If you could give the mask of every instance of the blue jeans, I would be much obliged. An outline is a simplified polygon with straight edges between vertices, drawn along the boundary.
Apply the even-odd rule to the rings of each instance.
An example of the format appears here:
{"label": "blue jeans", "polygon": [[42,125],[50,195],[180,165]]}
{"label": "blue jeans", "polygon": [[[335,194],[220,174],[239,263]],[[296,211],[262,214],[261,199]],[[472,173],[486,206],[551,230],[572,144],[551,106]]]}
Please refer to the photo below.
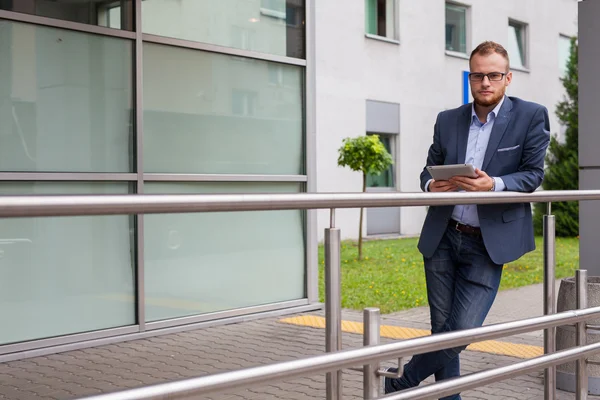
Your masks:
{"label": "blue jeans", "polygon": [[[436,251],[431,258],[425,258],[424,262],[431,321],[432,334],[478,327],[482,325],[492,305],[498,290],[502,273],[502,265],[495,264],[490,258],[486,250],[481,236],[464,234],[449,226]],[[434,375],[437,381],[459,376],[460,372],[459,354],[466,346],[415,355],[405,366],[403,375],[397,379],[385,378],[385,394],[417,386],[429,376]],[[443,400],[461,400],[460,394],[456,394],[443,398]]]}

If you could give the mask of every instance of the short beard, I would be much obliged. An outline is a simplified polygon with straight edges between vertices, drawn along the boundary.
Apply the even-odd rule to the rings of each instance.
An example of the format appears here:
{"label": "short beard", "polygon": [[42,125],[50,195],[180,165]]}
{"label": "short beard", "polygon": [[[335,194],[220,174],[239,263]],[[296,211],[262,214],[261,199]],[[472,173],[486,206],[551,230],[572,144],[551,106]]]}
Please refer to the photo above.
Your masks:
{"label": "short beard", "polygon": [[501,93],[500,93],[489,100],[482,100],[484,101],[478,100],[475,96],[474,99],[475,104],[484,107],[489,107],[498,104],[504,96],[505,94],[505,90],[502,90]]}

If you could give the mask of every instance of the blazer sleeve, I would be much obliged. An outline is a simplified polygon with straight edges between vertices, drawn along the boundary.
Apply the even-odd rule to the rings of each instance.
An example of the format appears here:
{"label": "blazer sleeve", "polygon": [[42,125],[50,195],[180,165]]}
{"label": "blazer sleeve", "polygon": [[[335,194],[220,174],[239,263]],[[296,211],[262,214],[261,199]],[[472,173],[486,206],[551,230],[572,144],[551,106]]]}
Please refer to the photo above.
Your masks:
{"label": "blazer sleeve", "polygon": [[441,113],[439,113],[436,119],[434,127],[433,143],[431,145],[429,149],[427,158],[426,165],[420,175],[420,186],[422,191],[426,192],[426,183],[432,178],[429,172],[426,167],[433,165],[440,165],[444,164],[445,157],[443,153],[440,137],[440,119]]}
{"label": "blazer sleeve", "polygon": [[527,130],[521,161],[517,172],[505,175],[500,177],[506,185],[506,190],[510,191],[525,192],[534,192],[542,183],[544,176],[544,164],[546,151],[550,141],[550,133],[548,112],[545,107],[540,106],[535,112]]}

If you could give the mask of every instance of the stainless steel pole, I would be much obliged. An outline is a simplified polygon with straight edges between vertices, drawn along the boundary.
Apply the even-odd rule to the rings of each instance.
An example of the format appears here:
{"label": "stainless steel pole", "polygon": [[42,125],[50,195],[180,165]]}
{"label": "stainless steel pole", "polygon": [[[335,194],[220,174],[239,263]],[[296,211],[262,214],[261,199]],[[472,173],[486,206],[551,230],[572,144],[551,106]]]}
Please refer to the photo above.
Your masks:
{"label": "stainless steel pole", "polygon": [[[555,303],[555,218],[551,213],[551,203],[548,203],[547,215],[543,216],[543,225],[544,243],[543,247],[544,255],[544,315],[556,314]],[[550,366],[544,370],[544,378],[545,392],[544,400],[555,400],[556,396],[556,366]],[[555,338],[556,327],[552,327],[544,330],[544,354],[554,353],[556,349]]]}
{"label": "stainless steel pole", "polygon": [[[377,308],[365,308],[363,312],[363,342],[364,346],[377,345],[380,343],[380,310]],[[370,364],[365,364],[363,368],[363,391],[365,400],[377,399],[379,396],[379,391],[380,381],[378,373],[379,366],[379,362],[375,362]]]}
{"label": "stainless steel pole", "polygon": [[[325,300],[326,322],[326,352],[334,352],[342,349],[341,326],[341,284],[340,271],[341,265],[340,254],[341,240],[340,229],[333,227],[334,221],[333,209],[331,220],[332,227],[325,230],[324,244],[325,260]],[[340,400],[342,397],[342,369],[326,373],[326,396],[327,400]]]}
{"label": "stainless steel pole", "polygon": [[[584,356],[576,361],[576,400],[587,400],[588,391],[587,358]],[[587,274],[587,270],[582,270],[580,269],[576,271],[576,309],[584,309],[588,307],[587,301],[588,297],[587,283],[588,281]],[[581,321],[576,324],[576,346],[578,347],[585,346],[587,342],[587,336],[586,321]]]}

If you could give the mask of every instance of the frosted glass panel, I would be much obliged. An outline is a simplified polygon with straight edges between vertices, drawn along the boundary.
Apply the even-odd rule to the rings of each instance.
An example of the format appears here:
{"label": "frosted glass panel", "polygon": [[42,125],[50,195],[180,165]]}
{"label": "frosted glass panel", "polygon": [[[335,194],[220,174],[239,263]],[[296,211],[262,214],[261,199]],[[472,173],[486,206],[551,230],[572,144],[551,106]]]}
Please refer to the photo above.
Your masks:
{"label": "frosted glass panel", "polygon": [[304,0],[177,0],[144,0],[142,4],[142,28],[145,33],[242,49],[298,58],[304,58],[304,38],[305,32],[304,13]]}
{"label": "frosted glass panel", "polygon": [[162,173],[304,174],[302,104],[302,68],[298,67],[199,51],[145,43],[144,49],[144,172]]}
{"label": "frosted glass panel", "polygon": [[42,171],[47,172],[130,172],[132,156],[132,43],[128,40],[0,20],[0,116],[0,172]]}
{"label": "frosted glass panel", "polygon": [[564,77],[567,71],[567,67],[570,55],[571,45],[571,38],[566,36],[560,35],[558,43],[558,57],[560,77]]}
{"label": "frosted glass panel", "polygon": [[[276,302],[305,298],[305,249],[303,211],[283,211],[210,213],[158,215],[146,215],[144,220],[145,262],[146,317],[150,321],[193,315]],[[292,183],[161,183],[145,182],[145,193],[295,193],[300,191],[300,185]]]}
{"label": "frosted glass panel", "polygon": [[115,0],[117,1],[88,0],[0,0],[0,9],[17,12],[31,14],[51,18],[81,23],[121,29],[132,30],[133,22],[133,15],[132,0]]}
{"label": "frosted glass panel", "polygon": [[[0,314],[2,318],[2,328],[0,332],[0,344],[37,339],[135,324],[133,248],[133,225],[129,216],[93,216],[89,217],[32,218],[0,219]],[[0,195],[75,194],[128,194],[128,183],[61,183],[3,182],[0,186]]]}

